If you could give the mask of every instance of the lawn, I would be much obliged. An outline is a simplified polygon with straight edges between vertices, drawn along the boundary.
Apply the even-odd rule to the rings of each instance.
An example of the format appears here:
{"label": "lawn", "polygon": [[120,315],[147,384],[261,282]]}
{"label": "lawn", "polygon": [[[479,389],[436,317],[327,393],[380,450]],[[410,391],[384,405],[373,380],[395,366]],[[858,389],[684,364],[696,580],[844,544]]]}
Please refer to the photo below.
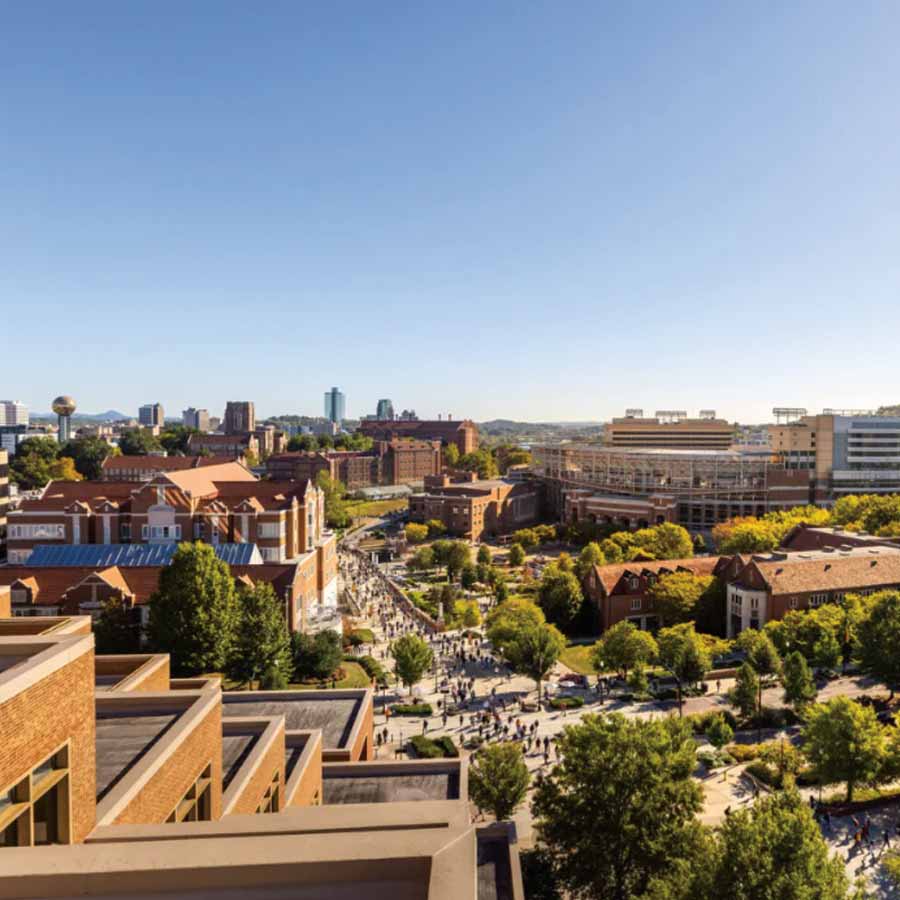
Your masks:
{"label": "lawn", "polygon": [[405,497],[396,499],[365,501],[347,501],[346,506],[346,511],[352,518],[365,517],[379,517],[393,511],[406,509],[408,502]]}
{"label": "lawn", "polygon": [[[363,668],[356,662],[345,660],[340,662],[345,674],[344,678],[335,683],[335,689],[350,688],[365,688],[370,686],[371,680]],[[319,690],[322,686],[320,682],[313,683],[291,683],[288,689],[305,690]],[[331,684],[330,680],[325,683],[325,688],[330,689]]]}
{"label": "lawn", "polygon": [[592,644],[571,644],[565,648],[559,660],[576,673],[586,675],[591,675],[596,674],[596,670],[591,662],[590,657],[593,646]]}

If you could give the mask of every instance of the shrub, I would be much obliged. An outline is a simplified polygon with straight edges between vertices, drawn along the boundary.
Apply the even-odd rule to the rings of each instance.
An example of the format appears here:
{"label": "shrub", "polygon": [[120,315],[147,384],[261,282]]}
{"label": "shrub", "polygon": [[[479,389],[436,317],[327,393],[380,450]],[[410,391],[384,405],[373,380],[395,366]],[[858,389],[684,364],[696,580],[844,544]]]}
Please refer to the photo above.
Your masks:
{"label": "shrub", "polygon": [[737,728],[738,723],[736,718],[730,710],[721,710],[687,715],[683,717],[690,725],[694,734],[705,734],[713,721],[717,716],[721,715],[727,724],[734,730]]}
{"label": "shrub", "polygon": [[559,710],[579,708],[583,706],[584,701],[581,697],[573,696],[563,696],[561,697],[555,697],[550,700],[549,704],[551,708]]}
{"label": "shrub", "polygon": [[370,628],[357,628],[350,632],[350,645],[357,646],[368,643],[374,643],[375,639],[374,634]]}
{"label": "shrub", "polygon": [[732,744],[727,747],[728,751],[734,758],[737,762],[749,762],[758,759],[767,745],[766,743],[752,743],[748,744]]}
{"label": "shrub", "polygon": [[763,707],[761,713],[752,719],[752,723],[753,727],[762,728],[784,728],[796,724],[800,721],[796,713],[791,709],[787,707],[781,708]]}
{"label": "shrub", "polygon": [[443,752],[444,757],[449,758],[455,758],[459,756],[459,750],[450,736],[446,735],[434,739],[434,742]]}
{"label": "shrub", "polygon": [[432,715],[432,708],[430,704],[424,703],[413,703],[411,704],[396,704],[390,707],[391,715],[396,716],[413,716],[424,717]]}
{"label": "shrub", "polygon": [[415,735],[409,739],[409,745],[411,745],[417,758],[442,758],[444,754],[440,747],[432,740],[423,735]]}
{"label": "shrub", "polygon": [[780,780],[777,773],[767,765],[760,760],[756,760],[746,767],[746,772],[752,775],[763,783],[771,787],[778,787]]}
{"label": "shrub", "polygon": [[359,658],[354,657],[351,659],[359,664],[370,678],[374,679],[379,686],[388,684],[388,675],[381,663],[371,655],[367,655]]}

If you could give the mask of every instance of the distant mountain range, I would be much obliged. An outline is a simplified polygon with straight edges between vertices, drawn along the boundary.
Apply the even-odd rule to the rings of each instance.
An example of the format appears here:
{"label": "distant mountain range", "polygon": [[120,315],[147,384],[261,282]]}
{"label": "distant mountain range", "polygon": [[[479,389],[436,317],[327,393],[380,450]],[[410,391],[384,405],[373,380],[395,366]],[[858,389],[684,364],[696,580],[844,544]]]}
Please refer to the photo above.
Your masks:
{"label": "distant mountain range", "polygon": [[[101,422],[132,419],[137,417],[112,409],[104,412],[94,414],[78,412],[76,411],[72,417],[73,420],[89,422]],[[45,413],[32,413],[31,418],[37,420],[56,420],[56,414],[52,412]]]}

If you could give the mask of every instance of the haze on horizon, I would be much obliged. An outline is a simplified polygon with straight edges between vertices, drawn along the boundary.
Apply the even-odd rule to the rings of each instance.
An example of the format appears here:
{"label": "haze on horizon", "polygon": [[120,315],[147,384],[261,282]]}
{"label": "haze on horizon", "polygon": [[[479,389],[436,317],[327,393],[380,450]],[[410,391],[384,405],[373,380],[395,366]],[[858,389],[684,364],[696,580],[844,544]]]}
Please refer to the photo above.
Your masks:
{"label": "haze on horizon", "polygon": [[899,7],[802,2],[767,11],[703,2],[686,7],[601,7],[592,3],[401,5],[269,3],[255,10],[203,1],[181,6],[89,0],[76,6],[36,2],[8,7],[2,15],[0,182],[0,305],[7,325],[1,398],[22,400],[40,414],[58,393],[71,393],[85,413],[115,408],[135,416],[140,403],[161,401],[170,416],[193,404],[220,416],[227,399],[253,399],[259,414],[322,414],[322,392],[338,384],[353,417],[373,412],[380,396],[425,415],[570,422],[607,419],[629,408],[715,410],[730,421],[768,422],[773,406],[870,408],[900,402],[895,360],[900,321]]}

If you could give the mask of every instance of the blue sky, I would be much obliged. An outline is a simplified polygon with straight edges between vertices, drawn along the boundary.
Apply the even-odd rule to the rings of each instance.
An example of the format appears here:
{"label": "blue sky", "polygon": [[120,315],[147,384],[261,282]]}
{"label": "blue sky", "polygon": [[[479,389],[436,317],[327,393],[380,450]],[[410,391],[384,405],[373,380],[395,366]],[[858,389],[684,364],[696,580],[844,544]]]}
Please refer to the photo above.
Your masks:
{"label": "blue sky", "polygon": [[900,6],[890,3],[682,4],[526,3],[101,2],[63,3],[32,0],[0,10],[0,321],[5,334],[0,394],[44,411],[57,393],[70,392],[85,412],[161,400],[171,415],[192,404],[219,413],[226,399],[254,399],[260,413],[321,413],[323,391],[337,383],[348,395],[348,414],[368,413],[383,395],[422,414],[554,420],[606,418],[627,408],[715,408],[730,419],[765,420],[772,405],[867,407],[900,401],[896,343],[900,334]]}

